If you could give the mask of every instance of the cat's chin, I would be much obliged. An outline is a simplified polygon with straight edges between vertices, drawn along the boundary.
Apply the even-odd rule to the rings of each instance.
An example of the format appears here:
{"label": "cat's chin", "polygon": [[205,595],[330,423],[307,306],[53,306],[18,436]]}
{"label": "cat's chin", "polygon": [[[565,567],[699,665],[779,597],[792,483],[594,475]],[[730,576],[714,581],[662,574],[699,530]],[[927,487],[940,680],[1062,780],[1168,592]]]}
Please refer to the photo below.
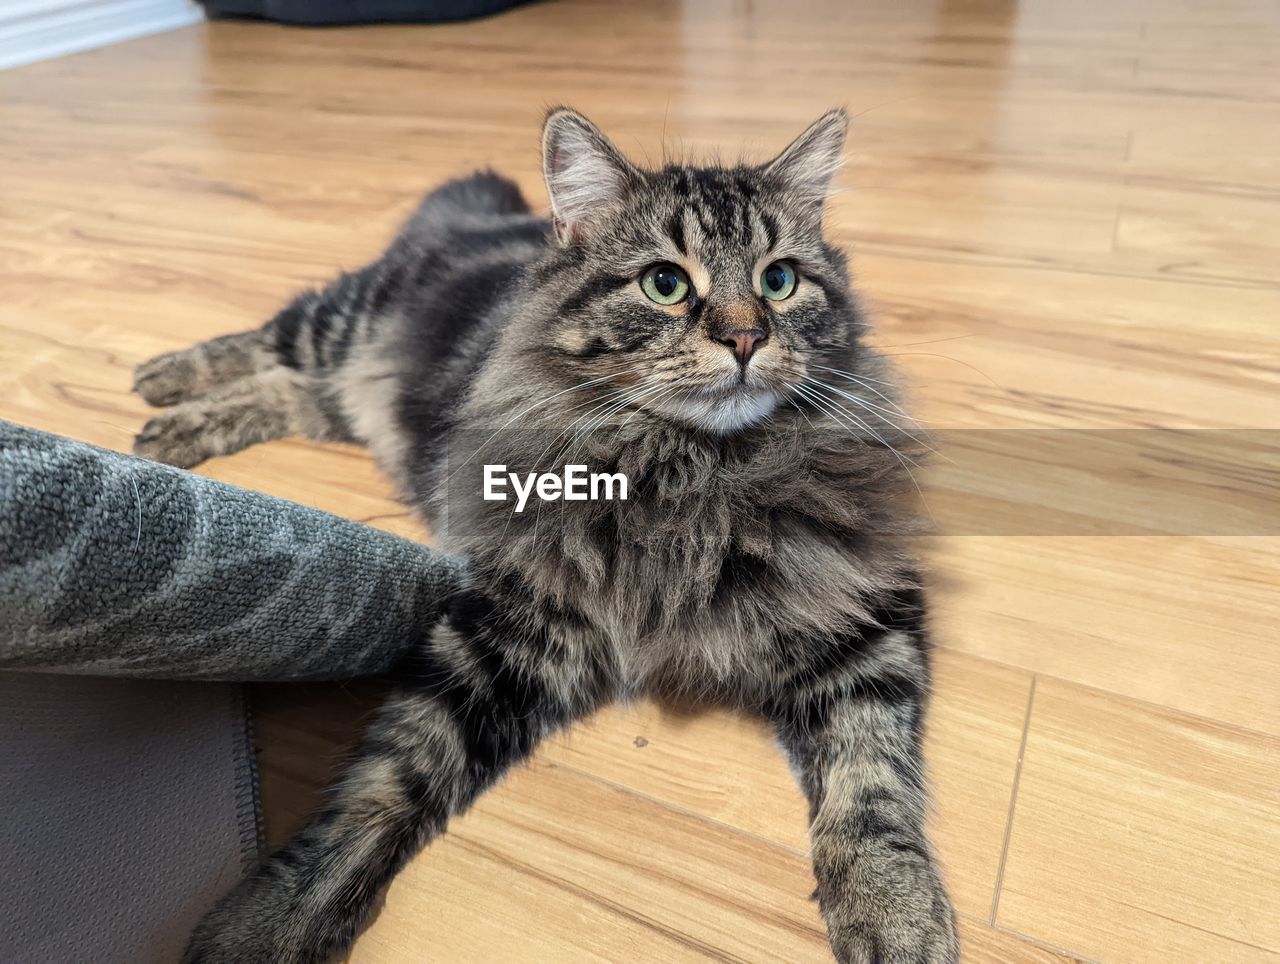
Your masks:
{"label": "cat's chin", "polygon": [[746,429],[767,419],[777,407],[780,397],[774,390],[765,388],[751,389],[742,388],[730,392],[710,394],[693,393],[670,397],[655,403],[653,407],[668,416],[715,435],[727,435]]}

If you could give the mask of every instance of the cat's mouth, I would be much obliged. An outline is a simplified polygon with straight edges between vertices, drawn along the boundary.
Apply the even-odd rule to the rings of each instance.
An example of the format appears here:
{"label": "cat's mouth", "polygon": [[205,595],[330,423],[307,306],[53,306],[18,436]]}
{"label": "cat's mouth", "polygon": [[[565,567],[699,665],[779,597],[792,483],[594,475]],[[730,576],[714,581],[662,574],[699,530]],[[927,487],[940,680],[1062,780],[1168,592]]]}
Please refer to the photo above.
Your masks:
{"label": "cat's mouth", "polygon": [[772,388],[735,378],[732,383],[711,388],[686,389],[660,398],[653,405],[654,409],[665,415],[715,434],[730,434],[757,424],[767,418],[776,408],[780,399],[779,393]]}

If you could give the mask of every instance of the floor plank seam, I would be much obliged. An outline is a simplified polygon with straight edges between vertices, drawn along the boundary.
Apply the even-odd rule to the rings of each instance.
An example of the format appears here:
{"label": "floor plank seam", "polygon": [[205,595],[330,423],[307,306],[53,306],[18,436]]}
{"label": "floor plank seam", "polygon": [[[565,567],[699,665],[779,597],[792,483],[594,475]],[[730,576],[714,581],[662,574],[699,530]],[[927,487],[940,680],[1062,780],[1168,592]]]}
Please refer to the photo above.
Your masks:
{"label": "floor plank seam", "polygon": [[989,924],[995,926],[1014,819],[1021,775],[1027,744],[1035,697],[1038,674],[1033,674],[1030,685],[1024,722],[1010,795],[1010,801],[993,895]]}
{"label": "floor plank seam", "polygon": [[1025,673],[1044,680],[1090,691],[1097,694],[1181,718],[1185,720],[1214,726],[1241,735],[1254,737],[1273,742],[1280,741],[1280,733],[1223,720],[1185,709],[1104,688],[1100,686],[1041,671],[1032,671],[1021,665],[943,645],[936,647],[949,654],[979,661],[990,665]]}
{"label": "floor plank seam", "polygon": [[1085,964],[1100,964],[1096,959],[1087,957],[1075,952],[1005,926],[991,924],[992,929],[998,932],[1015,938],[1054,953]]}

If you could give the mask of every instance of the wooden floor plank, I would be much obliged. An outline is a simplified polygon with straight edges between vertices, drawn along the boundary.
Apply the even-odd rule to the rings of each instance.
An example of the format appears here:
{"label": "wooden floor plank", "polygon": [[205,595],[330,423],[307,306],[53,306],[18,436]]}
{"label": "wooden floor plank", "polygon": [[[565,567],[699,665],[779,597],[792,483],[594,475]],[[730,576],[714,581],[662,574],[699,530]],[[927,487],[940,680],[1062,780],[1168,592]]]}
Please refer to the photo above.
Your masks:
{"label": "wooden floor plank", "polygon": [[938,539],[933,562],[940,577],[938,616],[941,639],[956,649],[1273,734],[1280,733],[1280,653],[1275,634],[1276,593],[1280,582],[1280,539],[1253,537],[1225,543],[1205,538],[1055,537],[957,538]]}
{"label": "wooden floor plank", "polygon": [[1017,934],[961,917],[960,922],[961,939],[965,948],[966,960],[979,964],[1062,964],[1080,959]]}
{"label": "wooden floor plank", "polygon": [[[643,960],[702,957],[755,961],[824,960],[828,952],[816,904],[808,898],[814,886],[806,859],[767,843],[748,838],[553,765],[539,763],[517,773],[457,824],[428,858],[413,862],[391,889],[385,909],[353,960],[376,960],[385,939],[401,950],[385,959],[399,959],[412,948],[426,957],[501,959],[531,954],[532,959],[556,960],[561,953],[575,958],[575,944],[595,959],[615,959],[621,953]],[[443,935],[437,921],[422,912],[424,895],[450,894],[450,906],[470,906],[474,920],[502,919],[500,927],[470,927]],[[502,884],[512,875],[525,880],[513,890]],[[525,900],[524,886],[542,895],[542,900]]]}
{"label": "wooden floor plank", "polygon": [[1280,829],[1276,821],[1280,790],[1273,777],[1280,741],[1042,677],[1037,684],[996,922],[1097,959],[1169,961],[1252,961],[1280,959],[1280,919],[1274,911],[1280,888]]}
{"label": "wooden floor plank", "polygon": [[[540,756],[751,834],[780,843],[798,853],[807,853],[807,805],[766,727],[756,721],[724,713],[679,715],[646,703],[607,711],[551,743]],[[936,686],[927,738],[936,798],[933,828],[958,909],[983,920],[990,912],[1029,692],[1030,674],[943,652],[936,666]]]}

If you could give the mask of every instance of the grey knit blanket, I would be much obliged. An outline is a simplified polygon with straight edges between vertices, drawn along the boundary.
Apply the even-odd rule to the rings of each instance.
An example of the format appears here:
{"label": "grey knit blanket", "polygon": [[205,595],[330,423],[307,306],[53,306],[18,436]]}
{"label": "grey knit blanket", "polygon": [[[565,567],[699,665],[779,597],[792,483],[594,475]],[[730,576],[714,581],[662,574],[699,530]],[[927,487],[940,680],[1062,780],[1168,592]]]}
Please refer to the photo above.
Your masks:
{"label": "grey knit blanket", "polygon": [[339,517],[158,464],[0,421],[0,668],[124,676],[238,681],[343,678],[383,671],[430,629],[463,571],[458,559]]}

